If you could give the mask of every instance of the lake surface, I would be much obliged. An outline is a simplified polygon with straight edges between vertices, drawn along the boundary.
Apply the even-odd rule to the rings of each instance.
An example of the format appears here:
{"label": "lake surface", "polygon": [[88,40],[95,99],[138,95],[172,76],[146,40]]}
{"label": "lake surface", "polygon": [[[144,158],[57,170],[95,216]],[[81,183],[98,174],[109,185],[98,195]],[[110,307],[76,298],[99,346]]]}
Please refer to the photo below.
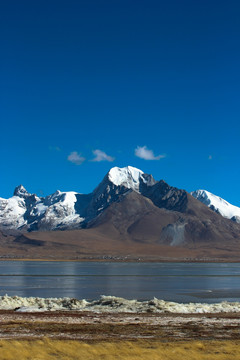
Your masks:
{"label": "lake surface", "polygon": [[110,295],[132,299],[145,300],[155,298],[179,302],[204,302],[211,303],[223,301],[240,301],[240,263],[142,263],[78,262],[56,262],[34,261],[0,261],[0,295],[8,294],[10,296],[16,295],[24,297],[72,297],[80,299],[96,299],[103,295]]}

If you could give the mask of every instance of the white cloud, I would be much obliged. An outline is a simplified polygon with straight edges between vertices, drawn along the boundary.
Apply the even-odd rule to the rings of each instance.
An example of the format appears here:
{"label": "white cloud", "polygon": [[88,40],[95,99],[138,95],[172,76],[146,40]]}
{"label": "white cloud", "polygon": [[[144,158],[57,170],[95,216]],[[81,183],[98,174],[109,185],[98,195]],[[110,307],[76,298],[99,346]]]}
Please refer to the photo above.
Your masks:
{"label": "white cloud", "polygon": [[135,150],[135,156],[136,156],[145,160],[159,160],[166,157],[166,155],[159,155],[155,156],[152,150],[148,149],[147,146],[137,146],[137,148]]}
{"label": "white cloud", "polygon": [[95,162],[107,161],[111,162],[114,161],[114,158],[108,155],[104,152],[98,149],[94,150],[93,151],[94,156],[95,154],[95,158],[91,160]]}
{"label": "white cloud", "polygon": [[86,159],[79,154],[78,153],[77,151],[72,151],[74,152],[71,152],[67,159],[69,159],[67,160],[77,165],[81,165]]}

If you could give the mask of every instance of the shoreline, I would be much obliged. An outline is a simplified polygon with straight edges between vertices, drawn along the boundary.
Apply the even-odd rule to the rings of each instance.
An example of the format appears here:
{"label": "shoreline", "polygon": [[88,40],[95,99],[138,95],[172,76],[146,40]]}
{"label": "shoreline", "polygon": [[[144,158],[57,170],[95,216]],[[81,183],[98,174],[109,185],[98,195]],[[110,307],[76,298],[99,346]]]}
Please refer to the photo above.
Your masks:
{"label": "shoreline", "polygon": [[96,258],[84,258],[80,259],[62,258],[25,258],[7,257],[9,258],[4,257],[0,257],[0,261],[20,261],[53,262],[101,262],[124,263],[240,263],[240,259],[236,260],[230,259],[168,259],[164,258],[152,259],[144,258],[140,259],[116,259],[106,258],[102,259]]}
{"label": "shoreline", "polygon": [[43,313],[47,311],[54,313],[61,312],[65,312],[70,314],[76,312],[77,314],[89,312],[102,315],[110,313],[120,315],[125,313],[130,315],[135,313],[140,314],[148,313],[156,315],[177,314],[200,314],[204,317],[204,314],[214,314],[218,313],[227,314],[236,314],[240,313],[240,302],[236,302],[224,301],[215,303],[199,302],[193,302],[183,303],[163,300],[155,298],[148,300],[127,299],[121,297],[101,295],[100,298],[93,300],[79,299],[67,297],[58,298],[50,297],[46,298],[38,297],[34,297],[8,296],[7,294],[0,296],[0,311],[16,311],[16,313]]}

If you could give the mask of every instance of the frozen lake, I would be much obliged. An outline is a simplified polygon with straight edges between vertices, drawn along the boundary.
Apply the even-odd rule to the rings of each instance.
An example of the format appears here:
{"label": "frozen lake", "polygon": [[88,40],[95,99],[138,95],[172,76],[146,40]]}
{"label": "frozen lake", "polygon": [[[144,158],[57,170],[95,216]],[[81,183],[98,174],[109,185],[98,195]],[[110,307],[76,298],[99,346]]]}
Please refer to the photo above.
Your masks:
{"label": "frozen lake", "polygon": [[224,301],[240,301],[240,263],[122,263],[100,262],[65,262],[25,261],[0,261],[0,295],[16,295],[24,297],[72,297],[80,299],[97,299],[101,295],[110,295],[132,299],[145,300],[155,298],[171,301],[182,302],[201,302],[212,303]]}

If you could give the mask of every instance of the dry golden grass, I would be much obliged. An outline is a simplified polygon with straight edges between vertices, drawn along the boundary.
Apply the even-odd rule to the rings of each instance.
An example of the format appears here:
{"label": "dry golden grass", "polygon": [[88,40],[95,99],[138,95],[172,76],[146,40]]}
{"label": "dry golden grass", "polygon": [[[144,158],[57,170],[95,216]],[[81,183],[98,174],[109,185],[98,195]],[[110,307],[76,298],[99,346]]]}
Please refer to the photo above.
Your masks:
{"label": "dry golden grass", "polygon": [[240,360],[240,341],[209,341],[169,342],[165,343],[154,341],[139,341],[103,342],[90,344],[76,341],[58,340],[51,340],[46,338],[42,340],[21,341],[15,340],[0,340],[0,360],[14,360],[18,359],[25,360],[51,360],[55,359],[62,360],[94,360],[99,359],[116,360],[120,359],[139,360],[194,360]]}

